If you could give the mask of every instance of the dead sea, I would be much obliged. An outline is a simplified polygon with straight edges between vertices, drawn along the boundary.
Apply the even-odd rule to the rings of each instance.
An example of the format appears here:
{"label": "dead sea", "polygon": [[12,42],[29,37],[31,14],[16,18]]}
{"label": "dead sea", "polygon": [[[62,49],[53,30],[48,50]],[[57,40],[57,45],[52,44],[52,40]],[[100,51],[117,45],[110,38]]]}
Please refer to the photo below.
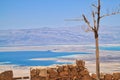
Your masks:
{"label": "dead sea", "polygon": [[[38,61],[55,61],[57,64],[57,62],[61,64],[69,64],[74,63],[76,59],[80,59],[85,60],[86,64],[86,66],[89,70],[91,73],[95,73],[95,52],[94,45],[50,45],[46,46],[28,46],[12,47],[0,47],[0,52],[9,52],[26,51],[51,51],[56,53],[56,54],[60,52],[65,52],[69,54],[69,52],[74,52],[72,53],[81,52],[85,53],[83,52],[90,53],[88,54],[74,54],[66,55],[62,55],[59,57],[41,57],[43,58],[37,57],[38,58],[34,57],[27,60],[35,62],[34,61],[40,62]],[[120,50],[116,51],[108,50],[100,50],[100,60],[101,72],[104,73],[120,72]],[[0,60],[1,65],[0,63],[0,72],[2,72],[6,70],[13,70],[14,76],[29,76],[29,71],[30,67],[33,67],[31,66],[22,66],[14,64],[11,64],[9,61],[5,63],[1,61]],[[112,47],[120,46],[119,44],[115,45],[117,44],[107,44],[101,45],[99,45],[105,47],[114,46]],[[48,65],[50,66],[57,65],[55,64],[50,64],[52,65]],[[40,66],[42,65],[38,65],[36,66]]]}

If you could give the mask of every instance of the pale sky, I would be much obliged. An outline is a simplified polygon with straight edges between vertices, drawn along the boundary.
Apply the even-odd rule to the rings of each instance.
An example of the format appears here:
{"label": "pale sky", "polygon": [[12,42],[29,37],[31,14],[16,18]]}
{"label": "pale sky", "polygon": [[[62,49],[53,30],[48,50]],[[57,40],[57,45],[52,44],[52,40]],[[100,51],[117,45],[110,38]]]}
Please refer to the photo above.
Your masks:
{"label": "pale sky", "polygon": [[[25,29],[47,27],[58,27],[71,26],[82,25],[85,23],[81,22],[68,22],[63,20],[65,19],[76,18],[80,18],[83,13],[88,17],[90,18],[91,17],[91,13],[89,12],[93,9],[91,6],[92,3],[97,3],[97,0],[0,0],[0,30],[7,29]],[[119,8],[120,10],[120,0],[101,0],[102,8],[102,14],[104,13],[111,12],[118,9]],[[114,26],[120,26],[120,14],[113,16],[104,18],[101,22],[101,25]]]}

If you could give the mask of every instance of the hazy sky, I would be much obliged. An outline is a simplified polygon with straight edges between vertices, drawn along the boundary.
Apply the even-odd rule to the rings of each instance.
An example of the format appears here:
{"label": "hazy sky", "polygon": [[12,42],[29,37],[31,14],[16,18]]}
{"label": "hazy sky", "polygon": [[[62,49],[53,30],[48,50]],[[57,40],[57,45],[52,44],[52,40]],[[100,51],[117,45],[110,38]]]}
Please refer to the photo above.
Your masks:
{"label": "hazy sky", "polygon": [[[75,18],[80,18],[83,13],[88,17],[90,18],[91,16],[90,10],[94,9],[91,6],[92,3],[96,3],[98,1],[96,0],[0,0],[0,29],[17,29],[32,28],[49,27],[57,27],[72,26],[81,25],[85,24],[82,22],[72,22],[64,21],[64,19]],[[101,0],[102,4],[102,13],[105,13],[113,11],[119,8],[120,8],[120,0]],[[101,22],[102,25],[120,26],[120,14],[113,16],[104,18]]]}

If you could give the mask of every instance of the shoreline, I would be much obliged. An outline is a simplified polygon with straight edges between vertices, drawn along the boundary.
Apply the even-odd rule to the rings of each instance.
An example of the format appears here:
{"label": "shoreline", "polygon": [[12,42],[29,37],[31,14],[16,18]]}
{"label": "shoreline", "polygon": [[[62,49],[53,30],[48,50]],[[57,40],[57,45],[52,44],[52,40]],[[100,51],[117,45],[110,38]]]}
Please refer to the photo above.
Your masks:
{"label": "shoreline", "polygon": [[[88,68],[89,72],[94,73],[95,73],[95,49],[93,49],[89,48],[95,46],[93,45],[51,45],[47,46],[28,46],[12,47],[0,47],[0,52],[15,51],[50,51],[48,50],[55,52],[85,52],[94,53],[92,54],[83,54],[79,55],[65,56],[58,58],[33,58],[29,60],[38,60],[36,61],[43,60],[53,60],[61,62],[73,62],[74,64],[75,60],[76,59],[80,59],[85,61],[86,63],[86,67]],[[104,50],[100,50],[100,56],[102,60],[100,63],[101,67],[101,72],[103,73],[107,73],[120,72],[120,58],[118,58],[117,62],[116,59],[118,57],[120,57],[120,51],[112,51]],[[34,67],[32,66],[24,66],[12,65],[8,63],[8,65],[0,64],[0,73],[6,70],[13,70],[13,73],[15,77],[24,76],[30,76],[30,67]],[[120,44],[106,44],[102,45],[100,46],[120,46]],[[54,64],[52,66],[56,65],[58,64]],[[110,60],[113,59],[112,61]],[[116,61],[113,61],[114,60]]]}
{"label": "shoreline", "polygon": [[[65,51],[69,52],[70,50],[70,52],[73,51],[73,52],[84,51],[85,50],[86,51],[91,50],[90,47],[94,47],[94,45],[92,44],[86,45],[88,44],[84,45],[51,45],[37,46],[19,46],[13,47],[15,46],[11,47],[13,46],[9,47],[0,47],[0,52],[5,52],[12,51],[10,52],[15,51],[48,51],[49,50],[58,52]],[[105,46],[106,47],[111,46],[115,47],[113,46],[120,46],[120,44],[100,44],[101,47]],[[65,49],[67,50],[64,50]]]}

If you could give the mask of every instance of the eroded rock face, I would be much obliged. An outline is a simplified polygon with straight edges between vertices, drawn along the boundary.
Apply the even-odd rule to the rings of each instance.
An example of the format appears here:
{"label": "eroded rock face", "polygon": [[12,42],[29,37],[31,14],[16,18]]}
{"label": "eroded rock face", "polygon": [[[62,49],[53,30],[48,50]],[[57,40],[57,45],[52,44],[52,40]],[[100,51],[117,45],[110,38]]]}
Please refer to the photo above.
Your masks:
{"label": "eroded rock face", "polygon": [[10,70],[11,71],[7,71],[0,73],[0,80],[13,80],[13,72]]}

